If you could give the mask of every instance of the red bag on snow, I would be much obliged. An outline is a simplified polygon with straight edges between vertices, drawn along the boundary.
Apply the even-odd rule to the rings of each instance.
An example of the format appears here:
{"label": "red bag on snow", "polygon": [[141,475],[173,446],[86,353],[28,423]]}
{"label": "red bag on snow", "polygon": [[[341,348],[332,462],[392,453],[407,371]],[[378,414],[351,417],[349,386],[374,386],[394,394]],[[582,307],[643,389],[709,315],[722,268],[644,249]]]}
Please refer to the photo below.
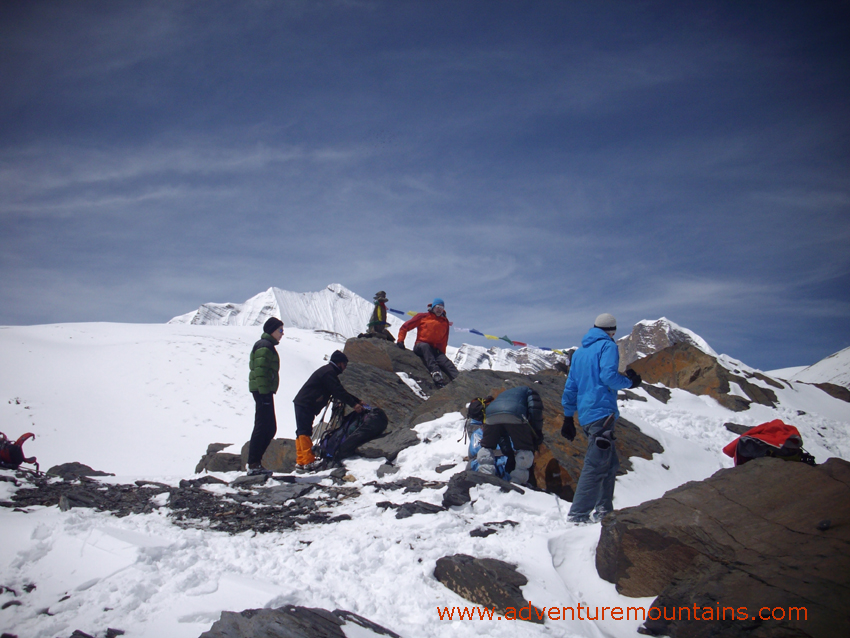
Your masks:
{"label": "red bag on snow", "polygon": [[0,431],[0,467],[11,469],[16,469],[23,463],[34,464],[36,467],[36,472],[38,472],[38,464],[35,457],[25,457],[22,446],[25,441],[36,436],[31,433],[26,433],[21,436],[14,442],[7,438],[5,434]]}
{"label": "red bag on snow", "polygon": [[755,426],[724,447],[723,452],[734,459],[736,466],[756,458],[766,457],[772,457],[805,462],[811,465],[815,465],[815,460],[813,456],[805,451],[802,446],[802,438],[797,428],[778,419]]}

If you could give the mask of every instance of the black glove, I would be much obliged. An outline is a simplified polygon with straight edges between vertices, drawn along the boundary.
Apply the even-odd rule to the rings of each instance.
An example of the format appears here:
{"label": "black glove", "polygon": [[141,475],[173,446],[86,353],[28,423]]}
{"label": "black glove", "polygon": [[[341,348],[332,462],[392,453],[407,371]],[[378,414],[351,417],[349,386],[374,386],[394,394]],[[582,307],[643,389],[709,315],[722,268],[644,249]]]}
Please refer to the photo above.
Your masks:
{"label": "black glove", "polygon": [[404,342],[397,342],[396,344],[400,349],[404,350],[406,349],[405,346]]}
{"label": "black glove", "polygon": [[640,386],[642,382],[641,376],[636,373],[631,369],[627,369],[625,372],[626,376],[632,381],[630,388],[632,389],[636,388]]}
{"label": "black glove", "polygon": [[576,431],[574,423],[572,416],[566,416],[565,414],[563,424],[561,430],[561,436],[569,440],[569,441],[573,441],[576,435]]}

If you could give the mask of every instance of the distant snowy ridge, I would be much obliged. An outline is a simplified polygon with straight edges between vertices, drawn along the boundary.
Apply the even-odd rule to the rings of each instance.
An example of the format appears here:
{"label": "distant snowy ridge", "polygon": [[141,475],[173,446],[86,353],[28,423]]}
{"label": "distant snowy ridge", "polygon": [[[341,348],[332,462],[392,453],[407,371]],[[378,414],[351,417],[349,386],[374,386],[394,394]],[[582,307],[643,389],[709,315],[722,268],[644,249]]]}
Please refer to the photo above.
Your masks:
{"label": "distant snowy ridge", "polygon": [[[206,303],[194,311],[173,318],[167,323],[177,324],[232,326],[260,326],[269,318],[275,316],[281,319],[286,326],[311,330],[323,330],[337,333],[347,338],[354,337],[365,331],[374,306],[373,302],[368,301],[339,284],[330,284],[323,291],[299,293],[272,287],[240,304],[230,303]],[[390,315],[388,321],[391,329],[396,330],[404,322]]]}
{"label": "distant snowy ridge", "polygon": [[618,340],[618,344],[620,352],[621,366],[625,366],[639,359],[653,354],[677,343],[687,343],[716,359],[718,355],[703,338],[690,330],[682,327],[664,317],[654,320],[643,320],[635,324],[630,334]]}
{"label": "distant snowy ridge", "polygon": [[807,367],[793,375],[792,379],[798,381],[809,383],[829,383],[850,388],[850,346],[823,359],[812,365]]}
{"label": "distant snowy ridge", "polygon": [[470,370],[479,369],[516,372],[523,374],[533,374],[546,369],[555,368],[558,363],[567,364],[567,357],[550,351],[545,351],[534,348],[523,347],[515,350],[495,347],[488,348],[467,344],[463,344],[458,350],[453,360],[458,370]]}

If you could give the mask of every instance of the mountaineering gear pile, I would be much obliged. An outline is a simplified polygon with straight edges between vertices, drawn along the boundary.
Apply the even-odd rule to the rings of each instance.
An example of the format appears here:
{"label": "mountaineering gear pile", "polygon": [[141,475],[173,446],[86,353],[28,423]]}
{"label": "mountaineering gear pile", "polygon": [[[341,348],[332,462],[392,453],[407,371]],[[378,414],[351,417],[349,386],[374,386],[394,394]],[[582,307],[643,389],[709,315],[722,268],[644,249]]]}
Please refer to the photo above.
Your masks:
{"label": "mountaineering gear pile", "polygon": [[22,435],[14,442],[7,438],[4,433],[0,432],[0,467],[8,469],[18,469],[22,463],[34,465],[36,469],[35,472],[39,473],[39,466],[35,456],[31,457],[26,457],[23,451],[22,446],[25,441],[36,438],[33,433],[26,433]]}
{"label": "mountaineering gear pile", "polygon": [[562,404],[565,415],[571,415],[578,410],[579,422],[583,427],[613,414],[616,420],[619,416],[617,405],[617,391],[631,387],[631,380],[618,372],[619,354],[617,346],[613,339],[600,328],[594,327],[589,330],[582,340],[582,347],[573,354],[570,370],[562,398]]}
{"label": "mountaineering gear pile", "polygon": [[379,436],[386,428],[388,424],[388,418],[385,412],[379,408],[370,408],[365,406],[362,412],[352,412],[342,418],[339,426],[324,433],[317,447],[317,452],[321,458],[332,464],[354,454],[358,446]]}
{"label": "mountaineering gear pile", "polygon": [[264,394],[274,394],[279,388],[279,378],[280,360],[275,348],[279,343],[270,333],[264,332],[261,337],[254,345],[251,352],[249,362],[249,391]]}
{"label": "mountaineering gear pile", "polygon": [[736,466],[747,462],[756,458],[769,457],[779,458],[784,460],[804,462],[811,465],[815,465],[815,458],[802,447],[802,438],[797,428],[777,419],[759,425],[752,428],[724,447],[723,452],[734,459]]}

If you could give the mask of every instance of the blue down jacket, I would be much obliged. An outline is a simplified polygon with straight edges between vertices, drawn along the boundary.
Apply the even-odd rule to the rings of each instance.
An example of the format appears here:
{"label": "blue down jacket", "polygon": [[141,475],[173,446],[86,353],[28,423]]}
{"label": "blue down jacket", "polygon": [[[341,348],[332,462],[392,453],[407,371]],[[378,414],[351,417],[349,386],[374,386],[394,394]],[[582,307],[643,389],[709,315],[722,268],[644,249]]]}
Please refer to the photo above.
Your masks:
{"label": "blue down jacket", "polygon": [[525,386],[519,386],[503,391],[486,407],[486,422],[501,423],[522,423],[523,417],[527,420],[540,440],[543,436],[543,404],[539,394],[532,388]]}
{"label": "blue down jacket", "polygon": [[563,392],[562,403],[565,415],[570,416],[577,410],[580,424],[584,426],[613,414],[616,419],[619,415],[617,407],[617,391],[631,386],[630,378],[618,373],[619,361],[619,354],[617,346],[613,339],[601,329],[594,327],[589,330],[582,340],[582,347],[575,352],[572,358],[569,375]]}

